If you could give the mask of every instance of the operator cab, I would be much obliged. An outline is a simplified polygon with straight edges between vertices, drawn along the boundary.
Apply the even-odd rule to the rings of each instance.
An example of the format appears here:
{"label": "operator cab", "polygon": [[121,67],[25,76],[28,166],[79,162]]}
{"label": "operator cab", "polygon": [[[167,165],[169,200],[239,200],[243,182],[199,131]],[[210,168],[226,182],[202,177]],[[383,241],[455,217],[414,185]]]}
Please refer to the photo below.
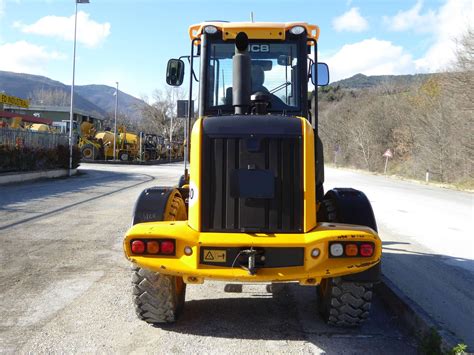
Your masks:
{"label": "operator cab", "polygon": [[[317,90],[313,90],[313,95],[308,95],[308,84],[309,78],[315,87],[329,84],[329,72],[327,64],[317,62],[317,40],[319,36],[319,27],[303,23],[240,23],[206,22],[190,27],[191,47],[191,55],[168,61],[166,82],[170,85],[179,86],[183,83],[185,64],[182,59],[187,59],[190,65],[189,84],[188,114],[185,131],[185,180],[188,181],[187,161],[190,155],[189,140],[193,115],[193,82],[199,82],[198,106],[200,118],[228,117],[252,124],[241,119],[261,116],[266,117],[265,126],[278,126],[275,120],[277,115],[290,118],[305,117],[314,130],[316,170],[316,185],[318,200],[323,196],[324,171],[323,150],[317,129]],[[194,69],[194,58],[200,58],[199,76]]]}
{"label": "operator cab", "polygon": [[[317,63],[317,37],[320,30],[315,26],[300,23],[294,24],[283,24],[282,28],[276,28],[271,24],[267,24],[269,29],[257,31],[253,29],[251,24],[242,23],[240,28],[229,29],[221,23],[210,22],[191,26],[190,31],[193,44],[191,56],[187,57],[191,65],[191,82],[197,76],[192,65],[192,58],[200,57],[201,62],[199,80],[199,117],[234,114],[235,75],[242,75],[242,82],[250,81],[249,99],[251,103],[245,114],[273,114],[308,117],[308,77],[316,85],[327,85],[329,77],[327,66],[323,63]],[[248,53],[250,60],[250,70],[234,70],[233,60],[236,53],[236,40],[240,32],[246,34],[247,40],[241,51]],[[174,86],[180,86],[184,77],[184,62],[180,59],[169,60],[167,74],[167,83]]]}

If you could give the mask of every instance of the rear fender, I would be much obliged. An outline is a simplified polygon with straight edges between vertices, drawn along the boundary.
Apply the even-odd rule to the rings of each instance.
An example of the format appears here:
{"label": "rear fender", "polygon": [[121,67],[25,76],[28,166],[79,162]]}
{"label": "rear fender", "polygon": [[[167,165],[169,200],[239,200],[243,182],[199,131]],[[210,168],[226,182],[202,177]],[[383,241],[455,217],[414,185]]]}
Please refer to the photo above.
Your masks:
{"label": "rear fender", "polygon": [[154,187],[143,190],[139,196],[134,207],[133,214],[132,225],[145,222],[163,221],[168,201],[174,189],[169,187]]}

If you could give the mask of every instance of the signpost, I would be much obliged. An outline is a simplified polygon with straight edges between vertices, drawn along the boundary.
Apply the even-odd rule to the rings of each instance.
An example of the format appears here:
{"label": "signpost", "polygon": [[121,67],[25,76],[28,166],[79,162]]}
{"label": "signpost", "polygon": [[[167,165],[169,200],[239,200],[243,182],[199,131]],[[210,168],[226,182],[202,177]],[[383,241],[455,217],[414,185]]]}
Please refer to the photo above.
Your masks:
{"label": "signpost", "polygon": [[385,163],[384,174],[386,174],[388,162],[388,159],[393,157],[393,155],[390,149],[387,149],[383,155],[386,159]]}

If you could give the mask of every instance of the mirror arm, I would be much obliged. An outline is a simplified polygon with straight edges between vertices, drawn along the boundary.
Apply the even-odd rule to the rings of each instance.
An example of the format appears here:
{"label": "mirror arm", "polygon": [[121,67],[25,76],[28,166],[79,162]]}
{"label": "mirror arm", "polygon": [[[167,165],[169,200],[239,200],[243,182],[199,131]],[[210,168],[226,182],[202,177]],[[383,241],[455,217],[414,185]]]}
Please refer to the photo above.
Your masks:
{"label": "mirror arm", "polygon": [[[181,59],[186,58],[188,62],[190,65],[192,64],[191,61],[191,56],[187,55],[184,55],[179,57],[179,59]],[[196,75],[193,67],[191,65],[191,68],[193,77],[196,82],[200,82],[199,81]],[[198,55],[193,55],[193,58],[197,58],[200,56]]]}

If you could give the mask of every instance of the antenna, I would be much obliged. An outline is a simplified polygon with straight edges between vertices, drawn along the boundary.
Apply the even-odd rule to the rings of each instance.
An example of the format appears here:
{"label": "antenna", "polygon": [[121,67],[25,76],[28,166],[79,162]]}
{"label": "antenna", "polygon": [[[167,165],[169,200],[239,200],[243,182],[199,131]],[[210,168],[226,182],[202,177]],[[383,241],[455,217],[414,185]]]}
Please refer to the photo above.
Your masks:
{"label": "antenna", "polygon": [[253,11],[251,11],[250,13],[250,17],[252,24],[254,22],[254,18]]}

